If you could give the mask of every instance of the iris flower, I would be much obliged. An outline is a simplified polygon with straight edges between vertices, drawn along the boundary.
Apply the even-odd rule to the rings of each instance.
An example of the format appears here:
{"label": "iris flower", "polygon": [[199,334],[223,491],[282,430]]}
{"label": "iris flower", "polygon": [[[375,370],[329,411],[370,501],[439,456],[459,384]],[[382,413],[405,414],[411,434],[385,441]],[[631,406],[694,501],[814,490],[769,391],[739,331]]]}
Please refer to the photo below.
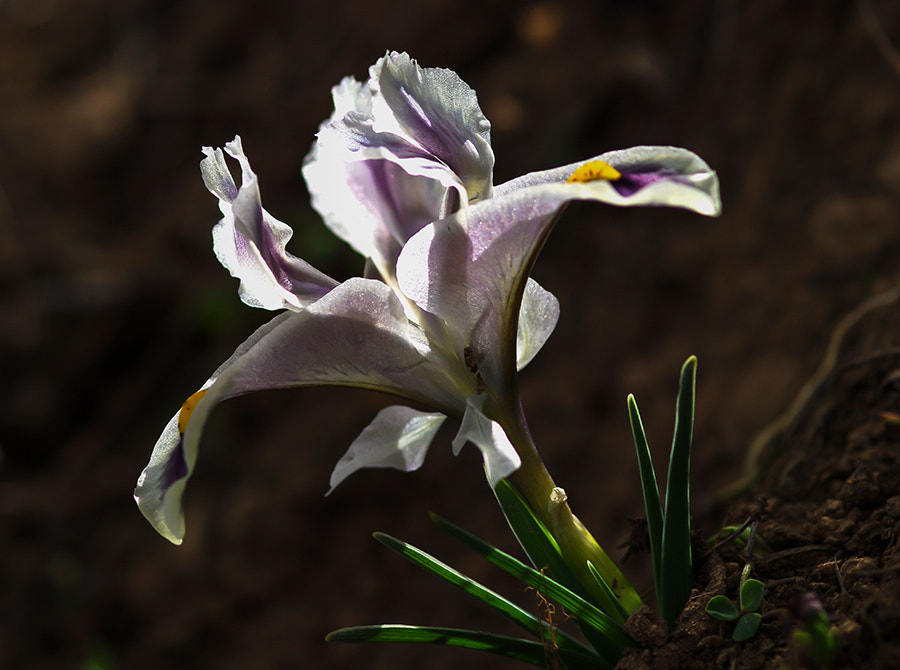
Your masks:
{"label": "iris flower", "polygon": [[[556,298],[528,277],[535,258],[567,202],[588,199],[615,205],[669,205],[715,216],[719,210],[718,183],[708,165],[687,150],[669,147],[641,147],[612,152],[581,162],[527,175],[494,187],[490,126],[478,104],[474,91],[449,69],[423,69],[406,54],[389,53],[372,65],[367,83],[345,78],[333,91],[335,112],[321,127],[303,170],[314,205],[330,229],[366,258],[366,275],[338,282],[285,250],[293,231],[262,208],[258,183],[238,137],[221,149],[205,148],[200,170],[206,187],[217,197],[223,217],[213,230],[215,254],[240,284],[240,298],[249,305],[282,312],[256,331],[184,404],[166,426],[137,485],[135,497],[143,514],[163,536],[178,545],[184,537],[183,494],[196,462],[202,431],[212,408],[225,399],[257,390],[318,385],[342,385],[387,392],[407,403],[384,408],[354,442],[333,471],[331,488],[359,468],[378,466],[412,470],[420,466],[439,427],[448,415],[461,422],[452,444],[455,454],[469,441],[480,449],[491,486],[537,458],[521,416],[516,374],[538,352],[556,325],[559,309]],[[241,182],[238,187],[226,162],[226,153],[240,165]]]}

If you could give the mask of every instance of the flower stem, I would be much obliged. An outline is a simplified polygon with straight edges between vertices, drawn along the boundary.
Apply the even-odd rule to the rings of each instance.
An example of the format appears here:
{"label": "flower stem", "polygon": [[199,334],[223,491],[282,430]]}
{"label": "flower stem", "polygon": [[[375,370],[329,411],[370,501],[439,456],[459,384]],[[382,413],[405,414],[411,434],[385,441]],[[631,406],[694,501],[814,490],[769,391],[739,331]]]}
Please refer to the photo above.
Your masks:
{"label": "flower stem", "polygon": [[536,450],[520,406],[514,414],[515,420],[503,424],[522,461],[522,466],[507,479],[527,502],[535,515],[551,533],[559,546],[563,559],[579,580],[608,612],[615,612],[618,608],[608,601],[608,597],[588,568],[588,562],[592,563],[629,614],[642,605],[640,597],[621,571],[578,518],[571,511],[563,490],[557,487]]}

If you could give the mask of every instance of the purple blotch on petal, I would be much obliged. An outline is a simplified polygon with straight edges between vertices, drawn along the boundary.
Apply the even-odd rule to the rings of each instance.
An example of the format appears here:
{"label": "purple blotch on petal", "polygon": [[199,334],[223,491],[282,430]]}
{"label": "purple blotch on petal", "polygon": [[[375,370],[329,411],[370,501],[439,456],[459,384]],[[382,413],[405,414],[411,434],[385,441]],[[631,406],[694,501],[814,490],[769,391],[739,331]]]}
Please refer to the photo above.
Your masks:
{"label": "purple blotch on petal", "polygon": [[176,446],[169,455],[161,475],[160,482],[162,490],[168,490],[173,484],[187,476],[189,472],[184,453],[184,438],[182,434]]}
{"label": "purple blotch on petal", "polygon": [[619,179],[610,182],[614,189],[621,195],[625,197],[629,197],[646,187],[658,181],[666,180],[683,181],[678,174],[662,168],[649,166],[642,166],[643,170],[639,172],[632,172],[620,171],[621,175]]}

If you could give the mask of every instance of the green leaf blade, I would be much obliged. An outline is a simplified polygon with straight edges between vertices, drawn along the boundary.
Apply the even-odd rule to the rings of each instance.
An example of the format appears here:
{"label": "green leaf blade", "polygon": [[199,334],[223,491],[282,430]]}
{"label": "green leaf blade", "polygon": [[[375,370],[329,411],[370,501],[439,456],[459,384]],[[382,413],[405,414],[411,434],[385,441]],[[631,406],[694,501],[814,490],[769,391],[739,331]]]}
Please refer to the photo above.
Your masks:
{"label": "green leaf blade", "polygon": [[[564,607],[579,620],[579,625],[586,624],[595,632],[589,639],[596,651],[614,664],[620,656],[623,649],[635,644],[622,630],[622,626],[610,616],[588,601],[548,576],[524,564],[513,557],[497,549],[442,518],[432,515],[434,520],[441,529],[465,544],[494,564],[528,585],[536,589]],[[590,633],[582,626],[586,636]]]}
{"label": "green leaf blade", "polygon": [[663,525],[664,518],[655,471],[652,462],[651,453],[635,398],[630,393],[627,402],[632,433],[636,450],[651,548],[654,573],[654,583],[659,585],[661,577],[660,571],[662,567],[661,552]]}
{"label": "green leaf blade", "polygon": [[691,355],[682,367],[676,410],[676,421],[667,479],[662,539],[660,581],[657,585],[660,610],[670,629],[674,628],[675,621],[689,598],[693,580],[690,529],[690,500],[689,478],[691,443],[692,443],[697,359]]}
{"label": "green leaf blade", "polygon": [[[419,567],[453,585],[482,602],[539,639],[547,634],[547,624],[509,600],[459,572],[432,556],[414,546],[382,533],[374,533],[375,539],[391,549],[399,553]],[[564,647],[583,652],[591,651],[573,637],[558,631],[556,635],[559,643]]]}
{"label": "green leaf blade", "polygon": [[[450,628],[386,624],[346,628],[330,633],[325,640],[329,642],[379,642],[432,644],[459,647],[498,655],[543,667],[548,651],[544,643],[475,631]],[[581,670],[613,668],[614,666],[593,655],[560,648],[551,650],[570,670]]]}
{"label": "green leaf blade", "polygon": [[613,604],[616,608],[616,613],[622,621],[628,620],[629,614],[614,593],[606,581],[591,561],[587,561],[588,570],[597,582],[599,587],[603,590],[607,597]]}

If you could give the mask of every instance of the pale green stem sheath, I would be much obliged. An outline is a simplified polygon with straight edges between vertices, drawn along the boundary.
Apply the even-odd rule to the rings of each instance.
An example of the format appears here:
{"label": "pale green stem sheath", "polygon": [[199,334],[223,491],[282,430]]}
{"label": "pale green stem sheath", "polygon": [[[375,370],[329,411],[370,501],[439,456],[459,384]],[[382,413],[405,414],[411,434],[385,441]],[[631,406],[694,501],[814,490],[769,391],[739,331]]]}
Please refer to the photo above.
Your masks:
{"label": "pale green stem sheath", "polygon": [[580,581],[607,611],[612,612],[617,610],[591,573],[587,562],[591,562],[604,579],[627,612],[632,613],[642,605],[640,597],[621,571],[578,518],[572,512],[566,500],[564,491],[555,484],[538,453],[524,418],[520,403],[514,411],[502,412],[501,416],[512,420],[502,422],[509,438],[521,459],[522,465],[507,479],[527,502],[534,513],[551,533],[559,546],[563,559]]}

